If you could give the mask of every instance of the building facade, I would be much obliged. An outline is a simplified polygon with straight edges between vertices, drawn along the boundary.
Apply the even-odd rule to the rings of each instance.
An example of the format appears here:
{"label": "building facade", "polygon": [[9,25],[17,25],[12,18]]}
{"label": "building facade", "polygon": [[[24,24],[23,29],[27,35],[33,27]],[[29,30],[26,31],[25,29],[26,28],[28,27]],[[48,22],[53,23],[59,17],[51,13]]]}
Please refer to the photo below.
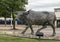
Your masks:
{"label": "building facade", "polygon": [[56,27],[60,27],[60,8],[55,8],[54,10],[56,17],[56,22],[55,23]]}

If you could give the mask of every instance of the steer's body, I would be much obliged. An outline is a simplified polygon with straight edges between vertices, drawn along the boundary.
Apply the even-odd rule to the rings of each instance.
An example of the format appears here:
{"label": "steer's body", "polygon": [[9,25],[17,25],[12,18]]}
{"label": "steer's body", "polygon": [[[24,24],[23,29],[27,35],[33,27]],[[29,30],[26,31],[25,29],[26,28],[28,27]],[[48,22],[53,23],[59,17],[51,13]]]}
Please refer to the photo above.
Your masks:
{"label": "steer's body", "polygon": [[29,20],[28,23],[31,22],[31,24],[39,25],[39,24],[43,25],[45,21],[46,23],[47,21],[47,23],[51,21],[51,22],[55,21],[55,14],[47,12],[40,12],[30,11],[28,15],[26,16],[27,18],[26,22],[28,20]]}
{"label": "steer's body", "polygon": [[33,33],[32,25],[40,25],[40,23],[43,27],[37,30],[38,33],[41,29],[45,28],[46,24],[49,23],[50,25],[51,27],[52,25],[53,33],[53,37],[55,34],[55,28],[54,23],[56,19],[56,17],[54,13],[52,12],[53,13],[47,12],[39,12],[30,10],[22,14],[18,15],[17,15],[19,20],[22,21],[24,21],[27,26],[26,29],[21,33],[25,33],[25,31],[26,31],[28,27],[30,27],[32,31],[32,35]]}

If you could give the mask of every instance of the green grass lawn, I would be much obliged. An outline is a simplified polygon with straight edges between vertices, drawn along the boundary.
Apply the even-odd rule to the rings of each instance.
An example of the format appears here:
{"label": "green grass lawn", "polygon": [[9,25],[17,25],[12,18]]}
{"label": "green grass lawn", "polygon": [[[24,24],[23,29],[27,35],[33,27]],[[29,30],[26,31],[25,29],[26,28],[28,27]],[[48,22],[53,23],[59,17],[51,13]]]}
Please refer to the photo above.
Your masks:
{"label": "green grass lawn", "polygon": [[34,39],[24,38],[16,37],[5,35],[0,35],[0,42],[60,42],[60,40],[46,40],[40,39],[42,40]]}

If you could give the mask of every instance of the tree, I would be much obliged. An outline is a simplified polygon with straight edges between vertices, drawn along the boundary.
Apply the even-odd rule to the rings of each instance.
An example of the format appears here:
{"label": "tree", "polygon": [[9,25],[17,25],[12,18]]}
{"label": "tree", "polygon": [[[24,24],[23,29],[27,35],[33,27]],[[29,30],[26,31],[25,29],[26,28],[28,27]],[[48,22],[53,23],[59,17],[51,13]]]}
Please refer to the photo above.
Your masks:
{"label": "tree", "polygon": [[0,0],[0,17],[4,17],[5,19],[5,27],[6,25],[6,18],[9,17],[10,17],[10,15],[8,11],[4,0]]}
{"label": "tree", "polygon": [[17,11],[25,11],[25,4],[28,4],[28,0],[5,0],[5,3],[7,7],[7,10],[12,14],[13,20],[13,29],[15,29],[15,22],[14,13]]}

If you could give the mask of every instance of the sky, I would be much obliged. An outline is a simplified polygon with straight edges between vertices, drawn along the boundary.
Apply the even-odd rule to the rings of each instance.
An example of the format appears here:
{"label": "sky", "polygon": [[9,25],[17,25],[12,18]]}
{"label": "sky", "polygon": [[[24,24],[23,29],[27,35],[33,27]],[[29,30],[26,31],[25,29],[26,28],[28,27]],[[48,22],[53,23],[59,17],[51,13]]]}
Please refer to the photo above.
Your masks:
{"label": "sky", "polygon": [[29,9],[37,11],[54,11],[54,8],[60,8],[60,0],[28,0],[28,5],[26,5],[26,9],[29,10]]}

